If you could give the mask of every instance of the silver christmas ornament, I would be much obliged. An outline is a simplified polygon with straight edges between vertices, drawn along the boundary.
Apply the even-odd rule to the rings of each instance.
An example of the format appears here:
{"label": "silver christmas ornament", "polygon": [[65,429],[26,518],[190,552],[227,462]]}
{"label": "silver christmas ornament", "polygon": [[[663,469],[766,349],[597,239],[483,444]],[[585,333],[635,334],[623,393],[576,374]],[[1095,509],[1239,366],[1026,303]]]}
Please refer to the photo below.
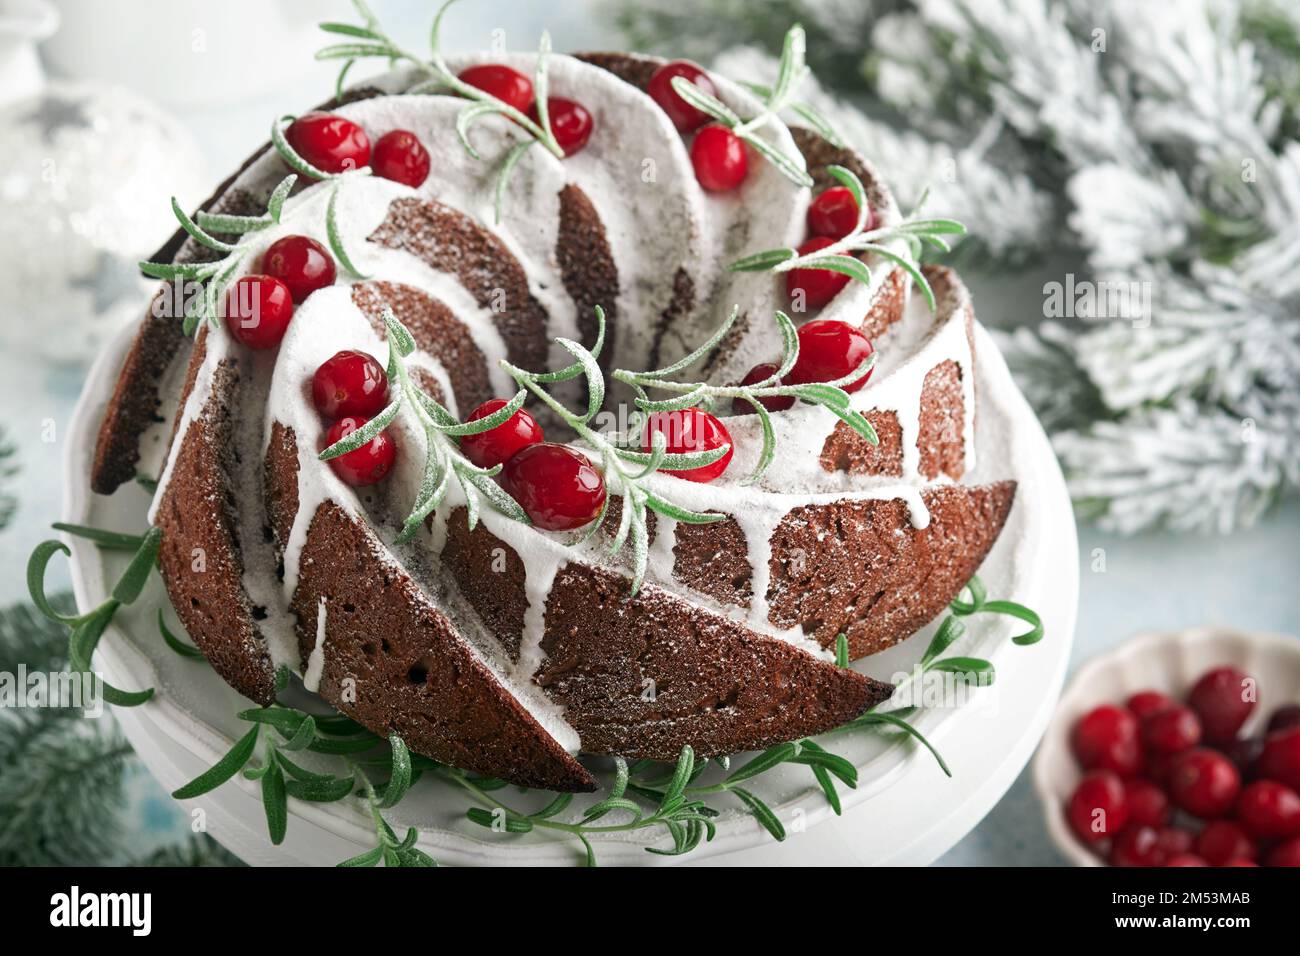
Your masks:
{"label": "silver christmas ornament", "polygon": [[87,362],[119,326],[141,315],[153,283],[140,277],[136,266],[176,229],[169,202],[174,194],[187,209],[202,198],[206,179],[203,157],[188,132],[171,118],[134,94],[84,83],[50,83],[40,94],[0,108],[0,140],[7,144],[0,157],[0,334],[4,348],[62,362]]}

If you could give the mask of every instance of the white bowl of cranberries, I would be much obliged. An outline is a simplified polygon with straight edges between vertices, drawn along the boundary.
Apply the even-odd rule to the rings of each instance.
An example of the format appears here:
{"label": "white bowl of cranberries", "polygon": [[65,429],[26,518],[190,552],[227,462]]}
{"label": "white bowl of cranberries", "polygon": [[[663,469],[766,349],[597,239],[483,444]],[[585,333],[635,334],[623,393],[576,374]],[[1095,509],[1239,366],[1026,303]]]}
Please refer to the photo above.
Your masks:
{"label": "white bowl of cranberries", "polygon": [[1084,665],[1071,680],[1035,758],[1033,772],[1048,831],[1058,848],[1080,866],[1300,866],[1300,639],[1202,627],[1190,631],[1142,634]]}

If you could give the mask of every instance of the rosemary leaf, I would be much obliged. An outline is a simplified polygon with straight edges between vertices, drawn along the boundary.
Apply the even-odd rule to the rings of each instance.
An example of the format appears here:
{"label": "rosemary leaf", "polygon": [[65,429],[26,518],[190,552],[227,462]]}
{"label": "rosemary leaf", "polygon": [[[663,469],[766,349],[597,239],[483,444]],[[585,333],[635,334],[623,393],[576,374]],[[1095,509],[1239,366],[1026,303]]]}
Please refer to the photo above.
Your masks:
{"label": "rosemary leaf", "polygon": [[211,791],[231,778],[246,765],[252,755],[257,743],[259,728],[255,726],[233,746],[231,750],[209,769],[172,793],[173,798],[180,800],[190,799]]}

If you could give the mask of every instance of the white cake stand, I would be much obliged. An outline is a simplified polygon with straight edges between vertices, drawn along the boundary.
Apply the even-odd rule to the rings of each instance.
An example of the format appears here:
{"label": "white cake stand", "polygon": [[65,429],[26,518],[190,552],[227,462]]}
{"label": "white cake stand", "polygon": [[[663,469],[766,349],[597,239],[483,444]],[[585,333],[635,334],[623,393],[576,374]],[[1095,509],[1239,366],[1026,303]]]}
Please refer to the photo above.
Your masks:
{"label": "white cake stand", "polygon": [[[989,658],[997,668],[997,681],[958,707],[924,710],[915,723],[942,752],[954,776],[946,778],[930,755],[900,736],[861,731],[828,736],[823,745],[853,761],[859,770],[859,787],[842,793],[843,816],[835,816],[805,768],[786,766],[757,779],[752,787],[778,814],[789,836],[779,845],[727,797],[719,798],[718,836],[684,858],[645,853],[646,845],[666,846],[661,828],[603,836],[592,841],[602,865],[684,862],[730,865],[925,865],[949,849],[994,806],[1023,769],[1053,713],[1070,653],[1078,599],[1077,540],[1068,495],[1049,443],[984,329],[976,329],[979,467],[969,481],[1015,478],[1020,484],[1007,527],[979,572],[991,595],[1024,603],[1042,614],[1047,636],[1037,645],[1019,648],[1008,639],[1021,624],[990,615],[969,618],[969,633],[948,652]],[[156,576],[137,603],[121,611],[101,642],[96,660],[106,680],[122,688],[156,687],[155,698],[142,707],[114,711],[139,756],[165,788],[173,790],[215,762],[247,728],[233,715],[251,705],[223,683],[205,664],[177,657],[158,638],[155,615],[168,601]],[[279,848],[269,843],[257,784],[238,778],[187,805],[210,835],[251,864],[330,865],[375,845],[369,818],[356,803],[312,804],[291,800],[288,836]],[[469,799],[461,789],[428,775],[388,817],[396,827],[419,826],[422,849],[444,864],[568,865],[581,859],[576,843],[550,831],[515,835],[494,834],[465,820]],[[69,430],[64,520],[137,533],[144,527],[148,498],[142,489],[126,487],[108,498],[90,493],[88,478],[97,429],[131,337],[124,329],[93,367]],[[101,603],[128,557],[70,538],[73,586],[82,609]],[[900,645],[857,666],[883,680],[912,666],[933,632],[933,625]]]}

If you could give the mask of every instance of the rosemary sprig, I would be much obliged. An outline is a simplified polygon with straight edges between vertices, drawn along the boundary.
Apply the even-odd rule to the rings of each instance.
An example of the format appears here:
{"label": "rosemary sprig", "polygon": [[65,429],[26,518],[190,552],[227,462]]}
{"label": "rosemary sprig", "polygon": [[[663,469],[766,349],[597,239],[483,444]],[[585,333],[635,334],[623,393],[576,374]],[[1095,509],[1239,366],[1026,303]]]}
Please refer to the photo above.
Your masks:
{"label": "rosemary sprig", "polygon": [[[1012,638],[1014,643],[1024,646],[1035,644],[1044,637],[1044,626],[1040,616],[1033,610],[1021,604],[1004,600],[987,601],[987,591],[980,578],[975,574],[950,605],[953,614],[964,617],[979,613],[992,613],[1014,617],[1029,624],[1031,629]],[[971,598],[969,602],[963,601],[961,596],[968,592]]]}
{"label": "rosemary sprig", "polygon": [[[111,550],[131,550],[133,556],[106,601],[82,615],[65,615],[56,610],[45,590],[45,572],[55,553],[71,556],[71,550],[59,540],[51,539],[40,543],[32,552],[27,567],[27,585],[34,605],[44,616],[69,628],[68,666],[71,671],[91,677],[93,653],[120,606],[133,604],[140,595],[157,560],[161,542],[161,530],[153,527],[141,537],[77,525],[58,523],[56,529],[94,541],[98,546]],[[137,706],[151,699],[155,693],[153,687],[134,692],[121,690],[101,680],[103,698],[111,704],[126,707]]]}
{"label": "rosemary sprig", "polygon": [[[720,400],[740,398],[749,403],[758,415],[763,435],[763,446],[755,469],[743,480],[747,485],[758,481],[776,457],[776,436],[770,415],[760,399],[771,397],[789,396],[826,408],[871,444],[876,446],[879,440],[870,422],[859,412],[850,407],[850,398],[842,387],[862,379],[874,366],[877,357],[874,352],[847,376],[831,382],[796,385],[782,385],[781,380],[795,365],[799,352],[798,333],[789,315],[779,310],[774,314],[782,335],[783,355],[778,367],[771,376],[756,384],[719,386],[701,382],[674,382],[670,377],[694,364],[708,354],[721,342],[738,318],[739,309],[734,307],[728,318],[702,346],[680,360],[658,370],[643,372],[616,370],[613,378],[635,388],[635,406],[644,414],[678,411],[691,407],[710,408]],[[678,393],[676,398],[651,401],[646,389],[657,389]]]}
{"label": "rosemary sprig", "polygon": [[[549,829],[569,833],[584,846],[586,866],[595,866],[597,861],[590,837],[596,834],[623,832],[661,826],[673,840],[673,850],[647,848],[647,852],[665,855],[678,855],[689,852],[703,841],[711,840],[717,831],[713,819],[719,814],[700,800],[691,798],[686,787],[697,771],[693,749],[686,745],[682,750],[668,784],[659,796],[658,804],[648,813],[637,803],[627,797],[630,781],[628,764],[621,758],[615,758],[616,774],[608,796],[585,810],[579,820],[572,822],[554,819],[572,801],[572,794],[559,794],[542,810],[529,814],[511,808],[470,776],[449,768],[444,768],[444,776],[462,786],[484,806],[470,808],[466,815],[469,820],[490,830],[521,834],[536,829]],[[615,813],[628,815],[621,823],[600,823],[605,817]]]}
{"label": "rosemary sprig", "polygon": [[[555,338],[555,342],[576,359],[571,365],[554,372],[531,372],[517,367],[503,359],[499,364],[517,383],[557,414],[600,459],[607,487],[623,496],[620,525],[609,548],[615,554],[630,540],[633,553],[633,576],[630,597],[640,592],[648,562],[647,509],[684,523],[701,524],[724,520],[725,514],[692,511],[656,496],[645,484],[650,475],[661,469],[687,470],[713,463],[726,454],[730,446],[689,453],[667,453],[666,436],[654,434],[650,453],[639,449],[640,434],[621,441],[598,432],[589,426],[604,404],[605,380],[597,360],[605,338],[605,314],[597,305],[598,336],[592,351],[569,338]],[[589,402],[584,412],[573,412],[548,392],[547,385],[585,377]],[[579,541],[587,540],[603,523],[608,509],[604,508]],[[629,447],[634,440],[638,447]]]}
{"label": "rosemary sprig", "polygon": [[218,323],[222,307],[222,295],[249,252],[247,245],[227,243],[214,237],[211,232],[238,234],[258,231],[280,222],[283,205],[297,179],[296,175],[289,175],[277,185],[268,200],[266,213],[255,217],[199,213],[195,220],[187,215],[174,196],[171,201],[173,213],[184,230],[198,244],[223,254],[221,258],[207,262],[183,263],[163,263],[141,262],[139,267],[146,275],[170,282],[196,282],[202,284],[201,294],[194,297],[186,296],[183,329],[185,336],[193,335],[200,323],[206,320],[214,326]]}
{"label": "rosemary sprig", "polygon": [[[904,269],[922,290],[931,309],[935,309],[935,298],[929,283],[918,266],[925,245],[947,252],[951,248],[943,236],[965,234],[963,224],[950,219],[919,219],[914,216],[926,199],[923,195],[912,215],[897,225],[867,230],[870,210],[862,183],[852,171],[842,166],[830,165],[827,172],[849,189],[857,203],[858,217],[853,230],[846,236],[817,251],[801,256],[792,248],[772,249],[750,255],[730,264],[730,271],[760,271],[787,272],[793,269],[818,269],[838,272],[865,284],[871,284],[871,268],[852,253],[872,252]],[[899,239],[907,245],[910,255],[901,255],[884,244]]]}
{"label": "rosemary sprig", "polygon": [[410,93],[451,92],[469,101],[457,116],[456,133],[464,149],[473,159],[482,159],[468,137],[471,126],[486,116],[499,115],[509,118],[533,138],[516,144],[506,155],[498,171],[496,190],[496,222],[500,222],[502,201],[508,180],[522,155],[536,142],[558,159],[564,159],[564,152],[552,131],[548,113],[548,87],[547,63],[551,50],[550,35],[544,31],[541,37],[534,77],[537,116],[536,120],[487,92],[463,82],[448,66],[441,51],[440,35],[443,17],[455,0],[446,0],[435,15],[430,34],[431,57],[427,60],[404,49],[386,34],[364,0],[353,0],[353,4],[364,23],[360,26],[333,22],[320,23],[320,28],[328,33],[346,37],[347,41],[325,47],[315,53],[318,60],[343,60],[335,91],[341,96],[344,81],[351,68],[359,59],[382,58],[393,64],[403,61],[428,76],[427,80],[411,88]]}
{"label": "rosemary sprig", "polygon": [[[171,794],[177,800],[193,799],[215,789],[241,772],[246,779],[260,781],[269,837],[278,846],[287,833],[288,797],[315,803],[338,802],[356,794],[363,799],[376,830],[377,847],[338,865],[343,866],[371,866],[382,860],[389,866],[428,866],[436,863],[414,845],[420,833],[412,826],[400,840],[381,813],[399,803],[419,776],[408,748],[396,733],[388,738],[388,758],[368,761],[386,766],[388,782],[377,788],[354,755],[374,751],[386,742],[342,715],[316,715],[279,704],[242,711],[238,716],[253,726],[216,764]],[[291,754],[307,751],[334,756],[343,762],[346,773],[336,775],[304,769]],[[261,744],[262,761],[250,766]],[[287,683],[287,671],[282,669],[279,682]]]}
{"label": "rosemary sprig", "polygon": [[673,77],[672,88],[687,102],[708,115],[750,146],[785,176],[799,186],[812,188],[813,182],[801,157],[787,155],[756,133],[766,125],[781,122],[779,113],[788,108],[798,113],[820,129],[829,131],[832,142],[840,142],[827,122],[807,104],[796,103],[792,98],[797,86],[811,73],[805,62],[806,36],[802,27],[796,24],[786,33],[775,83],[770,88],[748,83],[748,88],[763,100],[763,109],[754,117],[745,120],[720,100],[696,86],[684,77]]}
{"label": "rosemary sprig", "polygon": [[408,409],[424,432],[426,443],[426,461],[416,501],[397,539],[399,543],[411,540],[425,520],[444,500],[449,489],[449,479],[454,475],[466,499],[469,529],[476,527],[483,499],[509,518],[527,524],[531,522],[521,506],[492,480],[502,467],[481,468],[473,464],[461,453],[457,438],[491,430],[508,420],[523,404],[527,393],[522,389],[501,410],[477,420],[461,424],[448,410],[419,387],[410,376],[405,361],[416,349],[416,341],[386,305],[382,311],[389,347],[387,373],[393,396],[388,406],[363,426],[322,451],[318,458],[326,461],[359,448],[389,426],[403,408]]}

